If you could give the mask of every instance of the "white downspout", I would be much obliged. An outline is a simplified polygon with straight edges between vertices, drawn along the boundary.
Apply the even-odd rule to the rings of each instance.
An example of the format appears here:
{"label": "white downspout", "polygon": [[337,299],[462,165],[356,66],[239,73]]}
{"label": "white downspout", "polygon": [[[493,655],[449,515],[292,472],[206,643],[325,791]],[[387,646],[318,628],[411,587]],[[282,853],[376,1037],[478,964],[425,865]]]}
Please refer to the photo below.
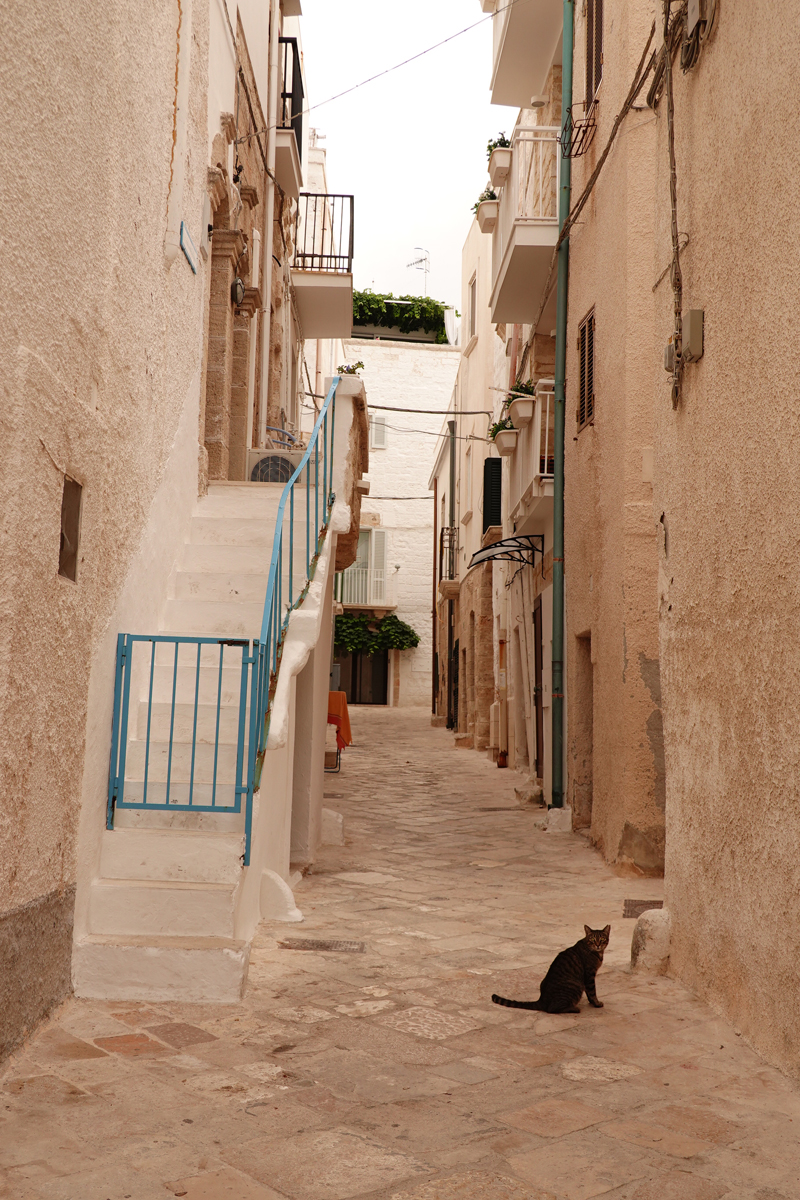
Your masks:
{"label": "white downspout", "polygon": [[265,257],[262,336],[262,365],[259,404],[259,447],[266,446],[267,406],[269,379],[269,359],[271,324],[271,310],[275,192],[274,176],[276,157],[276,137],[279,73],[280,64],[279,60],[280,0],[271,0],[270,19],[270,48],[267,126],[267,165],[268,169],[266,193]]}

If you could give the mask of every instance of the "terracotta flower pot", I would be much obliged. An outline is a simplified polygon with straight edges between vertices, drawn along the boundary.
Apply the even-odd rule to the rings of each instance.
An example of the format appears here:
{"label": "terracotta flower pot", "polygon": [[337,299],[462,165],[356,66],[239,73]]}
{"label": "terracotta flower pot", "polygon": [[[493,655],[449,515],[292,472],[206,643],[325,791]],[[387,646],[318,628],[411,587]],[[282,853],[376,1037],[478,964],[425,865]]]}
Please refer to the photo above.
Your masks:
{"label": "terracotta flower pot", "polygon": [[523,428],[527,426],[533,418],[535,401],[533,397],[518,397],[513,399],[509,407],[509,413],[514,424],[518,428]]}
{"label": "terracotta flower pot", "polygon": [[479,204],[477,212],[477,219],[481,232],[486,233],[492,233],[495,227],[498,215],[499,202],[496,200],[485,200]]}
{"label": "terracotta flower pot", "polygon": [[518,429],[503,429],[498,431],[494,438],[494,442],[500,456],[507,456],[512,454],[516,448],[518,432]]}

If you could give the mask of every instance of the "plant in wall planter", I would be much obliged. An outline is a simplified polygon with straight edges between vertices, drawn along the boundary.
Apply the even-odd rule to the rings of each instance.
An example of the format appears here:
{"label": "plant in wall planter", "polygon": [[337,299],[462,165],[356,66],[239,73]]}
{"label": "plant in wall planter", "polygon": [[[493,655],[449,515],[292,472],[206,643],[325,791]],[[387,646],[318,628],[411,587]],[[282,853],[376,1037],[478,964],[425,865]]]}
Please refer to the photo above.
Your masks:
{"label": "plant in wall planter", "polygon": [[484,190],[473,207],[473,211],[476,215],[481,232],[488,233],[493,232],[497,219],[499,207],[496,194],[490,183]]}
{"label": "plant in wall planter", "polygon": [[489,160],[489,174],[493,187],[503,186],[506,182],[512,165],[512,152],[510,143],[503,132],[494,139],[490,139],[487,145],[487,152]]}
{"label": "plant in wall planter", "polygon": [[343,364],[336,368],[339,375],[357,375],[359,370],[364,369],[365,366],[364,362],[360,360],[353,364]]}
{"label": "plant in wall planter", "polygon": [[535,383],[529,381],[521,382],[517,381],[508,396],[505,403],[506,409],[514,425],[518,428],[525,428],[533,419],[535,402]]}
{"label": "plant in wall planter", "polygon": [[488,436],[494,443],[500,456],[507,456],[513,453],[516,447],[518,430],[513,424],[511,417],[506,414],[497,421],[489,426]]}

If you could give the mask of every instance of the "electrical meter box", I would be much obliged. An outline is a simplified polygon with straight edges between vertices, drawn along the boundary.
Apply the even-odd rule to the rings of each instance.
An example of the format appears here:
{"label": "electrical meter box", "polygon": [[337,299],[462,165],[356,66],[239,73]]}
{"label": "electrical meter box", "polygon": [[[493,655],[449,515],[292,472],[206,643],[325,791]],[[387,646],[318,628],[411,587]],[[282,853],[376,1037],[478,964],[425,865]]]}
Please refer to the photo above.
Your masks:
{"label": "electrical meter box", "polygon": [[685,362],[696,362],[703,356],[704,348],[704,310],[695,309],[684,311],[682,321],[682,357]]}
{"label": "electrical meter box", "polygon": [[699,22],[705,20],[705,0],[688,0],[687,19],[687,35],[690,36]]}

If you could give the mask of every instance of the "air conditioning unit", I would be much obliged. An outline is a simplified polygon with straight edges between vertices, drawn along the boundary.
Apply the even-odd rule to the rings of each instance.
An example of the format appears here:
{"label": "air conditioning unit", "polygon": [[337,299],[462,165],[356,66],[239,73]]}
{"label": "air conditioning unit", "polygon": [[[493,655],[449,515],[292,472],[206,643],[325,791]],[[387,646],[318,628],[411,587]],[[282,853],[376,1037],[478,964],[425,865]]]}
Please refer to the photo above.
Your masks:
{"label": "air conditioning unit", "polygon": [[255,482],[286,483],[301,461],[305,452],[305,446],[299,445],[290,449],[268,448],[254,449],[248,450],[248,481]]}

